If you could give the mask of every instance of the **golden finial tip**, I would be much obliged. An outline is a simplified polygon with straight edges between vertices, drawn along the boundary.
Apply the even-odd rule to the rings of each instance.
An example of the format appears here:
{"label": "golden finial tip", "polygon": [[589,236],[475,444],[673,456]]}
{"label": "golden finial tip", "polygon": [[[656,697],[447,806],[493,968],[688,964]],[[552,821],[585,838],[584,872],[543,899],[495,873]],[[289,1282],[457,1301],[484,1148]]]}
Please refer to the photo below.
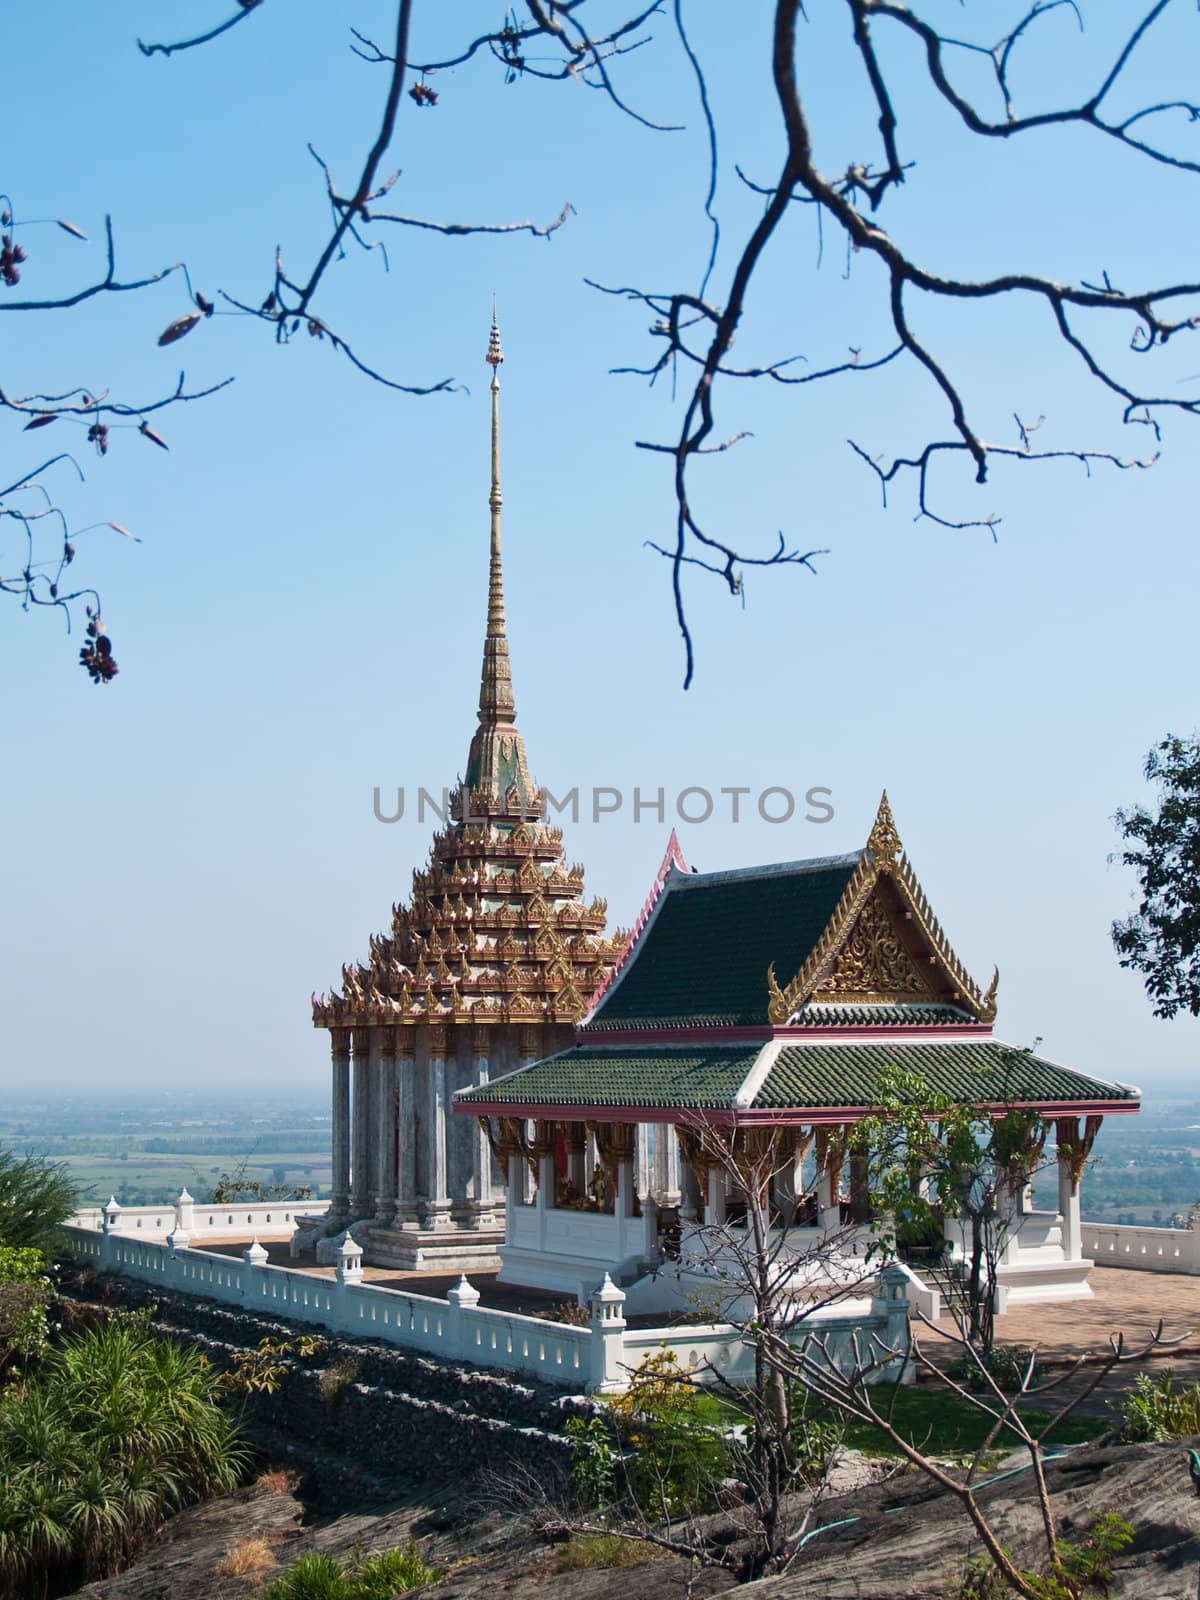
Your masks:
{"label": "golden finial tip", "polygon": [[901,848],[899,836],[895,826],[886,790],[882,794],[875,821],[868,840],[867,847],[876,863],[881,866],[894,862]]}
{"label": "golden finial tip", "polygon": [[504,359],[497,320],[495,296],[493,294],[493,314],[486,361],[495,369]]}

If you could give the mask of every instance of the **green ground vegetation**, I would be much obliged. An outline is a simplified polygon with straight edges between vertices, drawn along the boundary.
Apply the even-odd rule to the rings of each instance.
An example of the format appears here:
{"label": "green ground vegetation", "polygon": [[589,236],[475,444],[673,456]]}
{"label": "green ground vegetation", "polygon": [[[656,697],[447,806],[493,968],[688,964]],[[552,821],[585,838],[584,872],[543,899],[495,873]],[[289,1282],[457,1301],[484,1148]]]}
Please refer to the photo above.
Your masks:
{"label": "green ground vegetation", "polygon": [[260,1600],[391,1600],[394,1595],[435,1582],[444,1575],[443,1570],[426,1565],[413,1541],[406,1547],[352,1557],[347,1563],[321,1552],[310,1552],[260,1590]]}

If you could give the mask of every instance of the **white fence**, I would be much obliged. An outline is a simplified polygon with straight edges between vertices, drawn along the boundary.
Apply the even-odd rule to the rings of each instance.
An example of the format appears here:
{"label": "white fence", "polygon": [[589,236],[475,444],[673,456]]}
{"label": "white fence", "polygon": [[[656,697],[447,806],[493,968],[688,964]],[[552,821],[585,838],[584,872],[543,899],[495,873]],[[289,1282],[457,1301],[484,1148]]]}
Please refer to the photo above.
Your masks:
{"label": "white fence", "polygon": [[248,1235],[263,1238],[290,1238],[300,1216],[324,1215],[331,1203],[327,1200],[244,1202],[222,1205],[197,1204],[185,1189],[175,1202],[154,1206],[122,1208],[112,1200],[105,1206],[82,1209],[71,1218],[72,1225],[102,1231],[107,1214],[113,1228],[131,1236],[164,1239],[175,1229],[186,1229],[198,1243],[199,1239],[224,1240]]}
{"label": "white fence", "polygon": [[1097,1224],[1084,1222],[1082,1226],[1083,1254],[1099,1266],[1112,1266],[1130,1269],[1173,1273],[1200,1274],[1200,1226],[1185,1229],[1142,1226]]}
{"label": "white fence", "polygon": [[[269,1264],[262,1246],[247,1246],[240,1259],[211,1254],[187,1244],[70,1224],[63,1229],[75,1257],[102,1270],[259,1314],[319,1324],[334,1334],[373,1339],[444,1359],[519,1372],[576,1392],[619,1392],[647,1353],[668,1343],[682,1364],[704,1382],[708,1362],[730,1377],[750,1376],[749,1354],[736,1329],[725,1324],[677,1329],[659,1328],[629,1333],[623,1313],[625,1296],[607,1277],[590,1298],[591,1318],[587,1326],[573,1326],[482,1307],[478,1292],[463,1278],[445,1301],[362,1281],[362,1253],[351,1237],[343,1246],[334,1278]],[[829,1351],[869,1347],[873,1341],[887,1350],[907,1348],[908,1305],[900,1273],[895,1282],[885,1281],[866,1315],[840,1319],[819,1330]]]}

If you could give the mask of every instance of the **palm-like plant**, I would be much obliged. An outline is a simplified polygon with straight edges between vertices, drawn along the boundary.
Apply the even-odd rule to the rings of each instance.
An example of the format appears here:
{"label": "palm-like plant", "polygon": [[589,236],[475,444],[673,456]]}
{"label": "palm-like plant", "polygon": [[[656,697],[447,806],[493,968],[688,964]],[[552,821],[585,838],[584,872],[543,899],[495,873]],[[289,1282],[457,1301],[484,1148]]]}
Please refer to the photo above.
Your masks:
{"label": "palm-like plant", "polygon": [[203,1496],[232,1489],[244,1472],[248,1459],[232,1418],[222,1409],[220,1380],[196,1351],[155,1337],[143,1317],[122,1317],[70,1340],[52,1357],[43,1374],[0,1402],[0,1597],[28,1594],[32,1583],[48,1594],[120,1568],[165,1514]]}
{"label": "palm-like plant", "polygon": [[75,1210],[76,1192],[65,1164],[51,1162],[33,1153],[21,1155],[0,1149],[0,1243],[16,1248],[37,1248],[52,1257],[58,1241],[58,1228]]}

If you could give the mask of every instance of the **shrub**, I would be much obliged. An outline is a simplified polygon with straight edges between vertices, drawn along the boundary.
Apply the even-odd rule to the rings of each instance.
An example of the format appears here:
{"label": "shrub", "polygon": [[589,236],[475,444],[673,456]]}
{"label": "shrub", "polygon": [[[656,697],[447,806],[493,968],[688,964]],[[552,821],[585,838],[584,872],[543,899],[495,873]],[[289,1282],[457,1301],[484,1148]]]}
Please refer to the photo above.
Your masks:
{"label": "shrub", "polygon": [[288,1339],[275,1336],[264,1337],[253,1350],[239,1351],[234,1357],[231,1367],[220,1379],[229,1390],[245,1394],[273,1393],[278,1390],[293,1361],[319,1353],[324,1342],[315,1335],[300,1334]]}
{"label": "shrub", "polygon": [[321,1552],[309,1552],[260,1591],[260,1600],[391,1600],[395,1594],[436,1581],[444,1575],[443,1570],[427,1565],[420,1556],[415,1542],[411,1541],[406,1547],[354,1557],[348,1564]]}
{"label": "shrub", "polygon": [[946,1371],[949,1378],[974,1393],[991,1392],[984,1374],[984,1368],[1001,1390],[1008,1394],[1018,1392],[1030,1371],[1030,1382],[1036,1381],[1042,1372],[1035,1362],[1030,1370],[1030,1363],[1035,1354],[1033,1347],[996,1345],[989,1354],[978,1353],[978,1360],[975,1356],[964,1355],[948,1365]]}
{"label": "shrub", "polygon": [[729,1471],[731,1449],[719,1429],[707,1420],[711,1405],[679,1367],[674,1352],[666,1346],[644,1358],[625,1392],[608,1398],[606,1403],[629,1450],[623,1464],[630,1495],[640,1511],[653,1520],[662,1520],[697,1510],[707,1502]]}
{"label": "shrub", "polygon": [[65,1165],[31,1154],[20,1156],[10,1151],[0,1151],[0,1243],[13,1248],[35,1249],[50,1257],[59,1242],[58,1230],[76,1208],[76,1193]]}
{"label": "shrub", "polygon": [[586,1418],[574,1416],[566,1421],[564,1432],[576,1447],[572,1465],[572,1486],[577,1500],[582,1507],[590,1509],[608,1506],[615,1496],[618,1460],[613,1430],[606,1422],[596,1417]]}
{"label": "shrub", "polygon": [[12,1363],[26,1365],[45,1356],[48,1350],[49,1331],[47,1313],[53,1287],[41,1251],[34,1248],[16,1248],[0,1243],[0,1374]]}
{"label": "shrub", "polygon": [[0,1404],[0,1595],[40,1593],[119,1570],[165,1513],[210,1494],[230,1491],[241,1478],[247,1458],[231,1418],[220,1407],[222,1384],[196,1351],[152,1336],[145,1314],[120,1317],[67,1341],[48,1361],[43,1373]]}
{"label": "shrub", "polygon": [[[1107,1595],[1111,1590],[1113,1560],[1132,1543],[1134,1532],[1132,1526],[1113,1513],[1103,1513],[1094,1523],[1083,1539],[1077,1542],[1055,1540],[1052,1572],[1047,1574],[1018,1569],[1026,1588],[1040,1600],[1080,1600],[1087,1595]],[[967,1564],[959,1594],[961,1600],[1004,1600],[1013,1591],[989,1558],[980,1558]]]}
{"label": "shrub", "polygon": [[1125,1442],[1158,1442],[1200,1434],[1200,1382],[1177,1387],[1173,1371],[1169,1368],[1155,1378],[1142,1372],[1136,1378],[1132,1391],[1121,1406],[1120,1435]]}
{"label": "shrub", "polygon": [[318,1378],[318,1387],[321,1399],[328,1405],[333,1405],[339,1400],[347,1387],[359,1378],[362,1368],[361,1359],[354,1355],[346,1355],[336,1362],[322,1370]]}

